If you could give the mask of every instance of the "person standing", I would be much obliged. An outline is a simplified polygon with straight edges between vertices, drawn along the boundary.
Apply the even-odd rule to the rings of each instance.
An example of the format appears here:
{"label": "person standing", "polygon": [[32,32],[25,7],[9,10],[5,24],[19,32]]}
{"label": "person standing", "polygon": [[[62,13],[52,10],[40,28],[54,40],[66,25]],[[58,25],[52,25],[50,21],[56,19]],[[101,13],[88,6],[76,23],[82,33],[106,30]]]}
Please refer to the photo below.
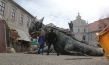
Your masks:
{"label": "person standing", "polygon": [[53,32],[53,28],[52,30],[51,28],[50,33],[48,33],[47,38],[48,46],[47,55],[49,55],[51,45],[53,44],[54,48],[54,49],[57,53],[57,57],[58,56],[60,55],[58,49],[56,42],[57,42],[57,37],[56,33]]}
{"label": "person standing", "polygon": [[38,41],[40,46],[38,52],[39,55],[40,53],[40,49],[42,49],[42,54],[43,56],[43,51],[45,43],[45,34],[43,30],[39,36]]}

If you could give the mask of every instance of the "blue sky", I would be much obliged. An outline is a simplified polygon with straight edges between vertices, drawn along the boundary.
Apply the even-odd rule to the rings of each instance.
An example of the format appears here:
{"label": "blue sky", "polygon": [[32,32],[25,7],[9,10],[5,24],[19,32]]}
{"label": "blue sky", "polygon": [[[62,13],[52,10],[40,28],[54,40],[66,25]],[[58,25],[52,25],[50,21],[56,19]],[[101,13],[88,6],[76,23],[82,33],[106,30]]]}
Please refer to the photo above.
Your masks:
{"label": "blue sky", "polygon": [[34,16],[37,16],[38,19],[42,19],[40,18],[45,17],[44,21],[42,22],[45,24],[47,24],[52,23],[58,27],[65,28],[69,28],[68,23],[69,22],[76,19],[77,14],[78,16],[78,12],[79,12],[82,18],[83,19],[87,21],[89,22],[87,23],[91,23],[102,18],[105,18],[109,16],[109,0],[13,0],[16,2],[30,13]]}

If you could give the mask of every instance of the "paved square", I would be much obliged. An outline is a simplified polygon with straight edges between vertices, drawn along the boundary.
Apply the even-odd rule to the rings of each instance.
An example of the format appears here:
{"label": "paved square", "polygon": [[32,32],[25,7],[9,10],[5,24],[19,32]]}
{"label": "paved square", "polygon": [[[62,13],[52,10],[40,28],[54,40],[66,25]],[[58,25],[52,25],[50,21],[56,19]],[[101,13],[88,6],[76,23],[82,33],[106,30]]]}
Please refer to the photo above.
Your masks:
{"label": "paved square", "polygon": [[0,65],[109,65],[109,60],[107,59],[105,58],[107,57],[99,57],[85,56],[74,56],[62,55],[58,56],[55,54],[50,54],[48,57],[46,54],[42,55],[41,54],[39,55],[35,54],[31,54],[17,53],[0,53]]}

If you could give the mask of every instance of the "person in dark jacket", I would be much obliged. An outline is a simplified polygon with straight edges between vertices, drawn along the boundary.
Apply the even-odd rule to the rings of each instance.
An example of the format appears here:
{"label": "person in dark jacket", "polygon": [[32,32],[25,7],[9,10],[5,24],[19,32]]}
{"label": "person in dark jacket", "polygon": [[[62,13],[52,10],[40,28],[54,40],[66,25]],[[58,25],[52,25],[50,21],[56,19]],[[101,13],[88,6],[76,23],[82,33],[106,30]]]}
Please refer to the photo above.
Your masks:
{"label": "person in dark jacket", "polygon": [[58,49],[56,42],[57,42],[57,37],[56,33],[53,32],[53,30],[52,28],[50,33],[48,33],[47,38],[48,46],[47,55],[49,55],[51,45],[52,45],[53,43],[54,49],[57,53],[58,57],[60,55]]}
{"label": "person in dark jacket", "polygon": [[44,32],[40,32],[42,33],[40,34],[38,40],[40,47],[38,51],[38,54],[40,54],[40,49],[42,49],[42,54],[43,56],[43,51],[45,43],[45,36]]}

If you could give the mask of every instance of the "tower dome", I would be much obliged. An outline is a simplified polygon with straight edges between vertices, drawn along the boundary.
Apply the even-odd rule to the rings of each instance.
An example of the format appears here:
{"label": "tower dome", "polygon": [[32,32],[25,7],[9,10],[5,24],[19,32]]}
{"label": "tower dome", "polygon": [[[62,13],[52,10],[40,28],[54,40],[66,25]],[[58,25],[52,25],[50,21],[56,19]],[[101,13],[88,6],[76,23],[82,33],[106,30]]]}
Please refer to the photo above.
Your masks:
{"label": "tower dome", "polygon": [[77,17],[75,18],[80,19],[81,19],[81,15],[80,17],[79,12]]}

